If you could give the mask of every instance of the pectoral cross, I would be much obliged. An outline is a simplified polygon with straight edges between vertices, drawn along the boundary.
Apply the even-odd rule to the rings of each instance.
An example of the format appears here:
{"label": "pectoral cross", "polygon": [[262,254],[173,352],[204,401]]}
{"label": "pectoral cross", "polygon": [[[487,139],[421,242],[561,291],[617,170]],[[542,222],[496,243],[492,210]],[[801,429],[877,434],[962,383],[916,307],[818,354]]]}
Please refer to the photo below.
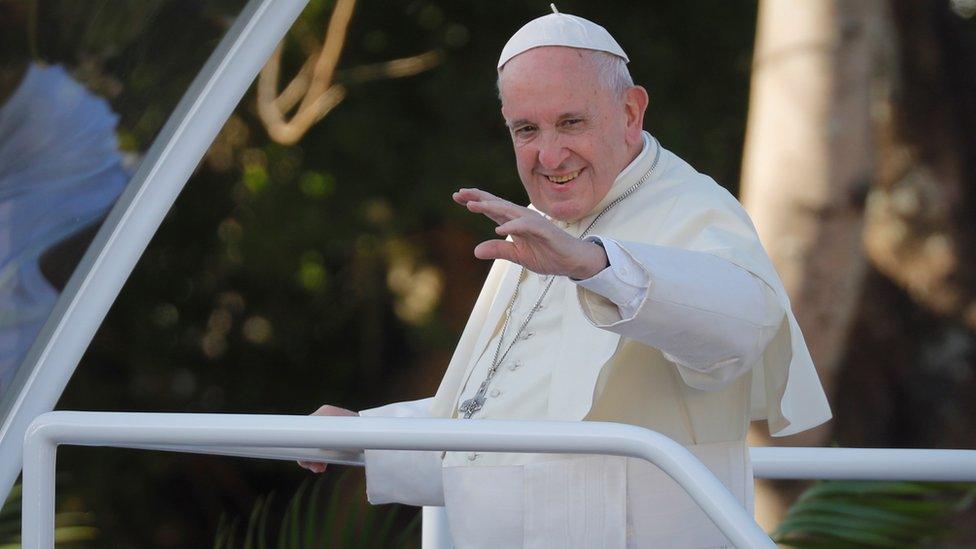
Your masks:
{"label": "pectoral cross", "polygon": [[464,413],[464,419],[470,419],[474,413],[478,412],[483,406],[486,401],[485,394],[486,394],[490,378],[483,380],[480,386],[474,397],[468,399],[464,401],[458,410]]}

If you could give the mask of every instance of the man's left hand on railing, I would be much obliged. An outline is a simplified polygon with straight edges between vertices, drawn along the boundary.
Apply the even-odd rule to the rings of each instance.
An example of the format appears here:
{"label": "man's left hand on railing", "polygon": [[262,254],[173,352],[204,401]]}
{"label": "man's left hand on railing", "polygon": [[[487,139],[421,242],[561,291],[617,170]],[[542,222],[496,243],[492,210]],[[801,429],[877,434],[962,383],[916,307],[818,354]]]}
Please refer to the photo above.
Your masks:
{"label": "man's left hand on railing", "polygon": [[[339,407],[325,404],[320,407],[310,415],[315,416],[359,416],[358,412],[353,411]],[[314,462],[299,460],[298,465],[315,473],[322,473],[326,470],[327,464],[319,462]]]}

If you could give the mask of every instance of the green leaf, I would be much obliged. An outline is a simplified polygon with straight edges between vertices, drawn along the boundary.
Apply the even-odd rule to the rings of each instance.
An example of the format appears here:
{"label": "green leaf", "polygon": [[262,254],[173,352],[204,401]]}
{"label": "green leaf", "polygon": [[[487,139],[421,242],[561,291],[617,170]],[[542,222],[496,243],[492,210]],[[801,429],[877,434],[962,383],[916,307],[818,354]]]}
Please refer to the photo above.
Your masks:
{"label": "green leaf", "polygon": [[890,524],[894,526],[927,530],[932,528],[931,516],[915,516],[909,513],[901,513],[878,508],[864,503],[840,500],[836,501],[826,500],[806,500],[794,505],[789,512],[789,516],[799,516],[808,512],[821,512],[848,516],[867,521],[872,521]]}
{"label": "green leaf", "polygon": [[834,481],[830,482],[823,482],[816,484],[803,493],[797,501],[813,498],[840,495],[860,495],[877,494],[900,495],[930,495],[938,491],[920,483],[900,482],[854,481]]}
{"label": "green leaf", "polygon": [[779,545],[801,548],[814,549],[861,549],[862,545],[850,542],[832,539],[828,541],[821,539],[817,539],[801,538],[797,539],[793,538],[779,538],[773,540]]}
{"label": "green leaf", "polygon": [[255,541],[255,537],[257,534],[258,522],[264,502],[262,497],[258,497],[252,509],[248,522],[244,543],[244,549],[253,549]]}
{"label": "green leaf", "polygon": [[226,514],[222,513],[219,518],[214,542],[213,549],[224,549],[229,532],[227,528],[228,526]]}
{"label": "green leaf", "polygon": [[227,540],[227,547],[234,549],[236,549],[238,545],[237,542],[237,530],[240,523],[239,517],[235,517],[231,524],[229,528],[229,534]]}
{"label": "green leaf", "polygon": [[950,521],[968,499],[972,489],[970,485],[911,482],[828,481],[815,484],[801,495],[772,535],[775,540],[785,545],[811,547],[824,545],[833,547],[842,545],[880,547],[895,547],[914,546],[943,537],[949,532]]}
{"label": "green leaf", "polygon": [[[324,509],[326,479],[320,476],[313,483],[311,477],[302,482],[288,503],[282,517],[277,542],[278,549],[292,549],[298,547],[392,547],[415,546],[411,541],[418,535],[420,514],[416,513],[406,528],[399,532],[395,540],[391,540],[398,515],[402,510],[400,506],[373,507],[358,498],[350,503],[342,500],[343,495],[349,493],[348,486],[351,477],[346,469],[336,482]],[[246,547],[265,547],[267,538],[267,524],[271,506],[272,494],[265,498],[258,498],[251,511],[245,541]],[[227,526],[227,519],[222,514],[215,536],[214,549],[236,548],[228,538],[236,531],[236,521],[233,529]]]}
{"label": "green leaf", "polygon": [[391,545],[393,547],[404,547],[411,538],[415,537],[420,529],[422,516],[422,513],[418,511],[396,539],[394,541]]}
{"label": "green leaf", "polygon": [[265,500],[259,521],[258,536],[258,545],[259,549],[267,549],[267,525],[269,512],[271,508],[274,496],[274,492],[271,492]]}
{"label": "green leaf", "polygon": [[57,528],[55,531],[55,543],[65,543],[83,541],[89,541],[97,538],[99,532],[97,528],[90,526],[71,526],[69,527]]}
{"label": "green leaf", "polygon": [[[55,514],[55,540],[64,543],[80,541],[88,541],[97,538],[99,530],[92,525],[93,515],[88,512],[68,512],[60,511]],[[22,488],[21,482],[17,482],[11,489],[5,502],[0,510],[0,547],[20,547]],[[60,474],[56,476],[56,486],[62,487],[67,477]]]}
{"label": "green leaf", "polygon": [[809,536],[819,536],[857,543],[864,546],[877,547],[905,547],[905,540],[887,536],[880,532],[866,530],[862,528],[856,522],[841,523],[834,518],[828,517],[814,517],[809,515],[804,517],[784,520],[773,537],[776,541],[789,535],[801,532]]}
{"label": "green leaf", "polygon": [[339,510],[341,505],[340,498],[344,490],[344,487],[348,478],[348,472],[344,471],[337,481],[330,496],[328,507],[325,518],[323,522],[322,535],[324,540],[335,541],[338,530]]}
{"label": "green leaf", "polygon": [[316,549],[323,546],[323,541],[320,537],[317,525],[321,517],[319,517],[319,502],[325,477],[319,476],[313,486],[305,516],[305,549]]}
{"label": "green leaf", "polygon": [[367,549],[372,546],[375,546],[372,538],[374,537],[374,524],[377,513],[376,508],[366,505],[368,506],[362,508],[364,517],[363,520],[363,525],[360,531],[358,547],[363,549]]}
{"label": "green leaf", "polygon": [[353,547],[356,534],[356,527],[359,521],[361,506],[354,504],[345,506],[346,514],[340,537],[341,541],[341,547]]}
{"label": "green leaf", "polygon": [[391,508],[385,515],[383,522],[377,532],[376,539],[377,542],[385,541],[389,536],[400,510],[400,506],[396,505]]}
{"label": "green leaf", "polygon": [[276,545],[277,549],[287,549],[288,536],[288,532],[285,526],[292,510],[294,503],[294,498],[292,498],[287,505],[281,521],[281,525],[278,532],[278,537]]}
{"label": "green leaf", "polygon": [[935,519],[939,517],[949,517],[953,510],[953,506],[948,502],[932,499],[933,500],[909,499],[882,499],[876,498],[871,500],[871,504],[880,509],[885,509],[898,512],[913,514],[921,518]]}
{"label": "green leaf", "polygon": [[295,503],[288,524],[289,534],[291,542],[288,546],[290,548],[295,548],[300,546],[302,542],[301,515],[301,510],[304,500],[304,495],[311,479],[307,479],[302,482],[293,499]]}

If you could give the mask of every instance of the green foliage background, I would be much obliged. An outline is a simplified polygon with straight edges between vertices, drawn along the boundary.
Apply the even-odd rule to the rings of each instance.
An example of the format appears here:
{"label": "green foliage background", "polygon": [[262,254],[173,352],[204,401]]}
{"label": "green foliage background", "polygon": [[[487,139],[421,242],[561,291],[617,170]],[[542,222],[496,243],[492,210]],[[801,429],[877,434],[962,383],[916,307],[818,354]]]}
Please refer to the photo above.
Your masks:
{"label": "green foliage background", "polygon": [[[357,4],[340,70],[437,49],[444,54],[441,65],[419,76],[351,85],[348,97],[294,147],[271,144],[255,116],[253,90],[249,92],[178,200],[124,288],[58,405],[62,409],[278,413],[305,414],[326,402],[355,409],[432,394],[487,267],[473,258],[470,248],[489,233],[490,224],[454,207],[449,194],[460,186],[477,186],[524,203],[495,92],[495,61],[504,42],[521,24],[548,11],[548,1],[362,0]],[[732,190],[737,190],[756,14],[756,3],[719,1],[585,2],[559,1],[559,10],[595,19],[612,31],[631,57],[631,72],[651,96],[646,127],[668,147]],[[92,89],[108,97],[121,117],[119,142],[129,152],[143,152],[241,4],[230,0],[190,1],[41,2],[35,33],[38,58],[65,64]],[[211,545],[221,515],[247,516],[260,494],[291,494],[307,475],[292,464],[117,450],[65,448],[59,461],[76,493],[95,514],[104,547],[197,547]],[[331,3],[313,0],[290,36],[284,64],[293,71],[301,61],[300,30],[321,36]],[[361,505],[362,490],[345,493],[349,505]],[[413,293],[421,282],[432,288],[433,296]]]}

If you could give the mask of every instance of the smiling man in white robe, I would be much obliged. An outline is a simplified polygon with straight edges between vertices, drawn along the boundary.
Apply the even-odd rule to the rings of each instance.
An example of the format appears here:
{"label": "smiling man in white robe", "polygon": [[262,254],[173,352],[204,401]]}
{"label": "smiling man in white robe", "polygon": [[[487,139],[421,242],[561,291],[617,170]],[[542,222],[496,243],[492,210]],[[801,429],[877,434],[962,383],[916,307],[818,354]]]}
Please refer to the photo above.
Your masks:
{"label": "smiling man in white robe", "polygon": [[[752,473],[745,439],[750,420],[766,419],[773,436],[793,434],[829,420],[830,411],[788,299],[748,217],[732,195],[665,148],[642,127],[648,93],[631,81],[624,51],[604,28],[573,15],[554,13],[529,22],[508,41],[497,64],[502,113],[512,138],[519,176],[532,203],[525,208],[479,189],[461,189],[452,196],[459,205],[495,221],[499,237],[477,245],[475,257],[495,261],[435,397],[360,411],[363,416],[612,421],[633,424],[663,433],[686,446],[720,479],[748,510],[752,508]],[[372,503],[399,502],[417,505],[445,505],[452,536],[457,547],[719,547],[729,542],[676,483],[649,462],[617,456],[399,451],[366,451],[367,494]],[[356,414],[333,406],[322,406],[316,414]],[[303,463],[309,470],[324,471],[323,464]]]}

